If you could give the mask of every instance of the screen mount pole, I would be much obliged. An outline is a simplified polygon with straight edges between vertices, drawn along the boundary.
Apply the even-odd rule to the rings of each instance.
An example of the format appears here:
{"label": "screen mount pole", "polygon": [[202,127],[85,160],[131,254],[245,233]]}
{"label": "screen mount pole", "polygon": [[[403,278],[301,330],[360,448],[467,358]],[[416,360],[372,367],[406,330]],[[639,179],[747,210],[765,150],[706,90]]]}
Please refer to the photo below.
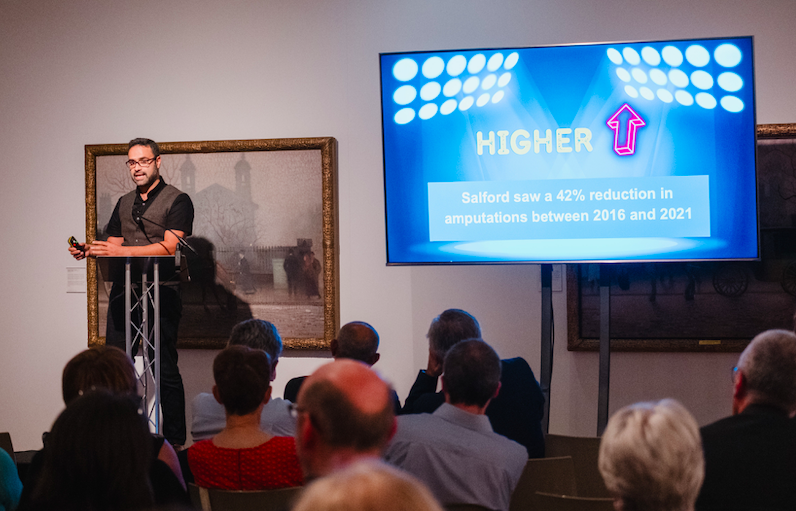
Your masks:
{"label": "screen mount pole", "polygon": [[550,389],[552,373],[553,349],[553,328],[552,324],[553,318],[552,295],[552,264],[541,264],[541,343],[540,374],[540,383],[543,394],[545,398],[544,411],[542,422],[542,427],[545,434],[547,434],[549,429]]}
{"label": "screen mount pole", "polygon": [[600,333],[599,356],[599,379],[598,402],[597,436],[602,436],[608,421],[609,399],[610,364],[610,292],[611,266],[603,263],[600,267]]}

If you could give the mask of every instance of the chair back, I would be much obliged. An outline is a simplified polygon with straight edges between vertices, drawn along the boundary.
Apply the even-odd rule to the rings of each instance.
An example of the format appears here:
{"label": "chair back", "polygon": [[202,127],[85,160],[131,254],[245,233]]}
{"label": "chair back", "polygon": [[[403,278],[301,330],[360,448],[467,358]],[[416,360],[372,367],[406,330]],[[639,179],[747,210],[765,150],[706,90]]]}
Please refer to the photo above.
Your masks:
{"label": "chair back", "polygon": [[474,504],[449,504],[442,507],[447,511],[493,511],[488,508],[480,505]]}
{"label": "chair back", "polygon": [[596,498],[569,496],[537,492],[537,501],[542,508],[548,511],[614,511],[613,498]]}
{"label": "chair back", "polygon": [[296,487],[272,490],[250,491],[237,491],[202,488],[190,482],[188,486],[190,499],[196,508],[205,511],[289,511],[303,487]]}
{"label": "chair back", "polygon": [[0,432],[0,447],[8,453],[16,465],[16,458],[11,438],[10,433],[6,432]]}
{"label": "chair back", "polygon": [[547,493],[572,496],[577,495],[576,475],[572,456],[540,458],[529,459],[511,498],[509,511],[527,511],[544,510],[538,503],[536,497],[536,492],[543,492]]}
{"label": "chair back", "polygon": [[546,456],[551,457],[571,456],[574,464],[577,486],[578,496],[599,497],[607,498],[611,497],[606,487],[598,468],[598,461],[600,441],[600,437],[579,437],[549,434],[545,440]]}

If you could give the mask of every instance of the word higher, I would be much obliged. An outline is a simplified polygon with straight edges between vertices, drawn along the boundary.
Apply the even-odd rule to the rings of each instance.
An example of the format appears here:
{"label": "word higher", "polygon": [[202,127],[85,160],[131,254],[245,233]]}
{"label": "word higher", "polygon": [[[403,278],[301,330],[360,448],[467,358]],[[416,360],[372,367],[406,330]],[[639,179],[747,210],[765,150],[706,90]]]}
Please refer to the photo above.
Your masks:
{"label": "word higher", "polygon": [[[533,146],[534,153],[538,154],[543,145],[547,153],[553,153],[553,139],[552,130],[546,129],[544,137],[540,137],[540,130],[534,130],[532,143],[530,139],[530,133],[523,129],[519,129],[510,134],[509,130],[489,131],[486,139],[481,131],[476,132],[477,155],[483,155],[485,146],[488,150],[490,155],[494,155],[497,147],[497,154],[506,155],[512,152],[519,155],[523,155],[529,152]],[[573,151],[573,140],[569,137],[573,132],[572,128],[558,128],[555,135],[555,147],[557,153],[569,153]],[[593,149],[591,144],[592,132],[587,128],[574,128],[574,151],[579,152],[584,148],[590,153]]]}

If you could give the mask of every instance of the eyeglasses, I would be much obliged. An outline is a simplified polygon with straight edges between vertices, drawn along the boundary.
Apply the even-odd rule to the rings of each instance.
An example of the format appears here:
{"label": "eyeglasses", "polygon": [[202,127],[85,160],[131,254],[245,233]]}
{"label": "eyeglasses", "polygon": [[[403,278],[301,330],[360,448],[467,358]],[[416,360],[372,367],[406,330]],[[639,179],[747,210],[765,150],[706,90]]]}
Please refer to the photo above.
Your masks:
{"label": "eyeglasses", "polygon": [[288,406],[288,411],[290,415],[293,419],[297,419],[300,413],[303,413],[307,411],[305,410],[294,403],[290,403]]}
{"label": "eyeglasses", "polygon": [[133,169],[137,165],[143,168],[149,167],[157,158],[143,158],[137,161],[131,159],[125,162],[129,169]]}

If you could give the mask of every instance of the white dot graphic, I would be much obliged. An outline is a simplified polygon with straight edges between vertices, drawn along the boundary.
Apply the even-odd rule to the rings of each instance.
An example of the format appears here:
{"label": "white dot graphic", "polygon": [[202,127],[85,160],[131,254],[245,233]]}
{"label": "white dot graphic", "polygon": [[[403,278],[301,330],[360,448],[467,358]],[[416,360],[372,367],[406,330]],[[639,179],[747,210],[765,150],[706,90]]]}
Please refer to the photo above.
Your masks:
{"label": "white dot graphic", "polygon": [[630,73],[626,70],[625,69],[620,67],[616,69],[616,73],[620,80],[621,80],[625,82],[630,82],[631,78]]}
{"label": "white dot graphic", "polygon": [[672,93],[665,89],[658,89],[657,93],[657,97],[662,101],[666,103],[671,103],[674,99]]}
{"label": "white dot graphic", "polygon": [[705,90],[712,88],[713,84],[713,80],[712,76],[708,73],[701,70],[696,70],[691,75],[691,81],[693,85],[700,89]]}
{"label": "white dot graphic", "polygon": [[640,64],[640,57],[638,53],[635,49],[629,47],[623,48],[622,54],[624,58],[629,64],[634,66]]}
{"label": "white dot graphic", "polygon": [[476,104],[478,107],[482,107],[488,103],[490,98],[490,94],[488,93],[484,93],[477,99]]}
{"label": "white dot graphic", "polygon": [[632,75],[635,80],[639,83],[643,84],[647,82],[648,80],[647,76],[645,72],[639,68],[633,68],[631,72]]}
{"label": "white dot graphic", "polygon": [[734,96],[724,96],[720,101],[721,106],[726,110],[730,112],[737,113],[744,109],[744,105],[742,101],[738,98]]}
{"label": "white dot graphic", "polygon": [[733,67],[739,64],[742,58],[742,54],[739,48],[732,44],[726,43],[717,47],[714,53],[714,58],[718,64],[724,67]]}
{"label": "white dot graphic", "polygon": [[716,107],[717,103],[713,95],[705,92],[701,92],[695,95],[696,103],[700,106],[706,109],[712,109]]}
{"label": "white dot graphic", "polygon": [[441,85],[437,82],[428,82],[421,88],[420,95],[421,99],[426,101],[430,101],[434,99],[439,95],[441,91]]}
{"label": "white dot graphic", "polygon": [[659,69],[652,69],[649,74],[651,80],[656,84],[661,86],[667,83],[668,79],[665,73]]}
{"label": "white dot graphic", "polygon": [[653,48],[648,46],[643,48],[641,53],[642,57],[646,63],[652,66],[656,66],[660,64],[661,60],[660,54]]}
{"label": "white dot graphic", "polygon": [[676,67],[682,64],[683,60],[683,56],[681,51],[677,48],[673,46],[667,46],[663,48],[662,53],[663,60],[670,66]]}
{"label": "white dot graphic", "polygon": [[640,88],[640,93],[643,98],[649,100],[653,100],[655,96],[654,95],[653,91],[649,88],[645,86],[644,86]]}
{"label": "white dot graphic", "polygon": [[393,68],[393,76],[400,81],[407,81],[413,79],[416,75],[418,71],[418,65],[413,59],[405,58],[398,61]]}
{"label": "white dot graphic", "polygon": [[621,65],[623,62],[622,56],[619,51],[614,48],[609,48],[607,51],[607,55],[610,61],[617,65]]}
{"label": "white dot graphic", "polygon": [[685,88],[689,83],[689,79],[687,75],[682,71],[678,69],[674,69],[669,72],[669,80],[677,87],[681,88]]}
{"label": "white dot graphic", "polygon": [[503,63],[504,58],[501,53],[496,53],[490,57],[487,63],[487,71],[493,72],[500,68]]}
{"label": "white dot graphic", "polygon": [[465,81],[463,85],[462,90],[465,94],[469,94],[476,90],[480,83],[480,79],[476,76],[472,76]]}
{"label": "white dot graphic", "polygon": [[495,84],[497,82],[497,78],[495,74],[490,74],[485,77],[483,81],[481,86],[483,90],[488,90],[492,88]]}
{"label": "white dot graphic", "polygon": [[675,99],[681,104],[685,106],[689,106],[693,104],[694,100],[690,93],[684,90],[678,90],[675,94]]}
{"label": "white dot graphic", "polygon": [[438,108],[434,103],[427,103],[421,108],[418,114],[420,118],[425,120],[429,119],[437,114]]}
{"label": "white dot graphic", "polygon": [[445,101],[440,108],[440,113],[443,115],[448,115],[456,109],[457,105],[457,101],[453,99],[448,99],[450,100]]}
{"label": "white dot graphic", "polygon": [[726,91],[731,92],[735,92],[739,90],[743,87],[743,81],[741,77],[735,73],[731,72],[724,72],[719,75],[717,80],[720,87]]}
{"label": "white dot graphic", "polygon": [[423,64],[422,69],[422,73],[426,78],[431,79],[437,78],[444,70],[445,66],[444,62],[441,58],[437,56],[433,56],[426,60]]}
{"label": "white dot graphic", "polygon": [[396,123],[401,125],[406,124],[414,119],[415,115],[415,111],[411,108],[405,108],[398,111],[395,116],[394,119]]}
{"label": "white dot graphic", "polygon": [[494,94],[492,98],[492,103],[495,104],[502,100],[504,96],[504,90],[500,90]]}
{"label": "white dot graphic", "polygon": [[462,55],[456,55],[449,60],[446,67],[446,70],[449,75],[453,77],[460,75],[464,70],[467,64],[466,58]]}
{"label": "white dot graphic", "polygon": [[486,57],[482,54],[477,54],[471,58],[468,64],[467,69],[470,74],[475,74],[479,73],[483,69],[486,64]]}
{"label": "white dot graphic", "polygon": [[502,74],[498,80],[498,86],[501,87],[505,87],[509,82],[511,78],[511,73],[507,72]]}
{"label": "white dot graphic", "polygon": [[459,93],[462,87],[462,82],[457,78],[453,78],[447,82],[443,88],[443,94],[448,97],[451,97]]}
{"label": "white dot graphic", "polygon": [[626,85],[624,88],[625,92],[629,96],[633,98],[637,98],[638,96],[638,92],[635,87],[634,87],[630,85]]}
{"label": "white dot graphic", "polygon": [[517,63],[519,59],[519,56],[517,52],[512,52],[506,59],[503,66],[505,70],[509,70],[513,68]]}
{"label": "white dot graphic", "polygon": [[461,111],[465,111],[469,109],[473,105],[474,101],[472,97],[473,96],[466,96],[459,104],[459,110]]}
{"label": "white dot graphic", "polygon": [[710,59],[710,54],[704,47],[700,45],[695,44],[688,47],[685,54],[688,62],[692,65],[696,67],[703,67],[709,63]]}
{"label": "white dot graphic", "polygon": [[398,88],[394,93],[393,98],[396,103],[400,105],[406,105],[410,103],[415,99],[417,95],[417,91],[413,86],[409,85],[405,85]]}

